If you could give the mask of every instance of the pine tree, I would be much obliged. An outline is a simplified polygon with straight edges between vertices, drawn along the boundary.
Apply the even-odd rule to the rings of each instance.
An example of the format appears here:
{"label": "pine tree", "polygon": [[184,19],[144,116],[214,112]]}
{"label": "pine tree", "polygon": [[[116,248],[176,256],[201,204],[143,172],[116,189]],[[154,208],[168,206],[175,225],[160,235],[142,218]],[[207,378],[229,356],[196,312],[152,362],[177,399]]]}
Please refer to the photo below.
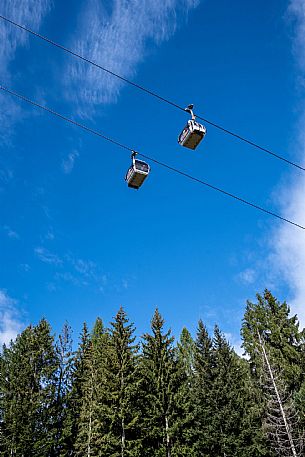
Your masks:
{"label": "pine tree", "polygon": [[[286,302],[281,303],[266,289],[263,295],[257,294],[257,303],[252,303],[248,301],[243,321],[242,328],[243,345],[249,357],[249,364],[253,383],[253,387],[257,400],[257,413],[260,417],[261,422],[266,421],[268,408],[268,398],[265,394],[263,386],[266,378],[266,369],[260,346],[258,335],[261,335],[272,366],[276,373],[280,374],[281,382],[285,387],[286,393],[293,399],[297,399],[300,394],[302,384],[305,380],[304,375],[304,350],[305,332],[299,330],[299,324],[297,316],[290,316],[290,310]],[[297,433],[301,433],[302,427],[300,423],[300,429]],[[271,447],[269,443],[270,453]]]}
{"label": "pine tree", "polygon": [[213,367],[213,362],[212,341],[208,334],[208,332],[201,319],[199,321],[198,326],[194,364],[195,374],[193,394],[193,399],[195,419],[195,423],[192,431],[195,451],[196,456],[210,456],[210,438],[209,421],[212,416],[213,412],[211,401],[211,394],[213,382],[213,375],[212,371]]}
{"label": "pine tree", "polygon": [[197,339],[197,348],[195,360],[195,381],[194,398],[196,418],[196,427],[197,439],[195,447],[197,455],[209,457],[215,456],[256,457],[266,455],[257,438],[256,428],[259,424],[253,410],[255,405],[251,389],[251,381],[248,375],[247,362],[240,359],[231,347],[217,326],[215,326],[213,341],[209,336],[204,324],[199,320]]}
{"label": "pine tree", "polygon": [[68,399],[71,388],[73,365],[72,340],[71,333],[71,328],[66,322],[56,344],[56,351],[59,363],[58,370],[56,392],[56,416],[57,428],[54,451],[54,456],[60,456],[65,448],[65,441],[66,439],[64,426],[68,411]]}
{"label": "pine tree", "polygon": [[141,362],[143,398],[143,417],[142,426],[143,448],[143,456],[156,457],[174,457],[173,444],[172,438],[173,434],[175,411],[175,395],[177,391],[177,377],[176,379],[177,365],[175,362],[175,351],[173,345],[173,338],[170,331],[164,332],[164,321],[157,309],[151,322],[151,328],[152,334],[144,334],[142,343],[143,353],[141,358]]}
{"label": "pine tree", "polygon": [[126,314],[121,306],[111,325],[110,333],[111,353],[112,357],[108,359],[107,385],[108,403],[108,420],[110,424],[109,431],[106,438],[107,440],[103,455],[114,457],[129,457],[140,456],[140,439],[138,430],[139,424],[140,412],[138,403],[139,385],[137,362],[138,345],[134,344],[135,340],[133,324],[130,324]]}
{"label": "pine tree", "polygon": [[212,421],[213,425],[214,449],[215,454],[226,456],[247,457],[264,455],[264,450],[261,454],[260,437],[260,433],[257,437],[256,429],[258,424],[256,418],[253,413],[253,393],[250,391],[252,386],[248,371],[247,363],[238,356],[231,347],[217,326],[215,325],[213,343],[213,353],[214,359],[213,376],[212,397],[214,400],[213,414]]}
{"label": "pine tree", "polygon": [[271,356],[281,368],[283,379],[290,393],[294,393],[298,391],[302,383],[305,379],[303,370],[304,364],[303,360],[305,337],[305,330],[300,331],[298,319],[296,315],[289,317],[290,313],[290,309],[286,302],[281,303],[266,289],[263,295],[257,294],[257,303],[252,303],[248,300],[242,326],[243,345],[250,358],[249,362],[252,369],[253,376],[255,376],[258,380],[262,373],[262,366],[263,364],[258,347],[257,332],[260,332]]}
{"label": "pine tree", "polygon": [[92,455],[101,456],[106,456],[109,449],[108,444],[108,437],[111,424],[109,410],[110,403],[109,382],[110,384],[109,366],[111,366],[114,354],[109,330],[104,327],[102,320],[98,318],[95,323],[91,337],[92,345],[92,363],[94,371],[94,387],[93,391],[94,397],[92,412],[91,429],[91,443]]}
{"label": "pine tree", "polygon": [[85,363],[89,349],[89,335],[86,323],[84,323],[80,339],[80,343],[76,352],[74,353],[72,362],[71,389],[67,394],[66,403],[66,414],[63,422],[62,439],[62,443],[60,455],[62,457],[75,456],[75,444],[80,425],[80,415],[82,403],[82,387],[83,383],[86,378],[86,363]]}
{"label": "pine tree", "polygon": [[191,383],[194,376],[194,368],[195,358],[196,344],[187,328],[184,327],[181,332],[180,339],[177,346],[178,348],[178,357],[183,370],[187,379]]}
{"label": "pine tree", "polygon": [[51,456],[56,437],[56,423],[54,419],[56,415],[56,388],[58,365],[58,361],[54,346],[54,340],[50,333],[50,326],[44,319],[35,327],[29,326],[21,335],[4,350],[2,357],[0,382],[2,419],[3,457],[25,456],[30,457],[42,456]]}
{"label": "pine tree", "polygon": [[284,456],[301,457],[303,448],[303,440],[301,436],[298,436],[297,416],[295,413],[294,405],[290,398],[285,396],[285,388],[280,377],[272,365],[269,357],[262,337],[258,331],[258,338],[261,351],[261,356],[263,360],[265,389],[267,400],[267,413],[265,425],[266,431],[270,439],[271,444],[277,455]]}
{"label": "pine tree", "polygon": [[193,398],[194,384],[194,369],[196,345],[188,330],[183,328],[176,350],[177,364],[176,380],[177,388],[174,399],[175,403],[175,410],[174,425],[172,428],[172,437],[173,445],[172,456],[176,455],[180,457],[196,457],[194,447],[196,438],[194,432],[195,424],[195,414]]}
{"label": "pine tree", "polygon": [[105,412],[106,400],[106,386],[107,382],[106,371],[106,365],[112,356],[112,352],[109,352],[109,336],[103,325],[102,321],[99,317],[95,323],[93,330],[90,337],[85,330],[83,333],[80,355],[79,353],[77,367],[75,374],[75,391],[79,414],[77,418],[77,430],[75,436],[74,448],[76,456],[81,456],[92,457],[103,455],[103,446],[105,438],[109,426]]}
{"label": "pine tree", "polygon": [[0,351],[0,456],[5,456],[6,436],[6,432],[7,434],[5,419],[7,414],[7,410],[9,399],[7,389],[9,379],[8,378],[8,372],[10,352],[6,345],[3,343],[2,354]]}

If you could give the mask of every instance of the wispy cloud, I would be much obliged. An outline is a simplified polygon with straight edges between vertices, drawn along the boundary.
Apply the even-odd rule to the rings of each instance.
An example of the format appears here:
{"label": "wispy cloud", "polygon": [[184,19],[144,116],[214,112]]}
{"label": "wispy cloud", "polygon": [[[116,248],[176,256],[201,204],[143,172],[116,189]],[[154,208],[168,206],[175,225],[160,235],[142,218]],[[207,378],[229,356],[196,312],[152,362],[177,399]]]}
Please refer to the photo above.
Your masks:
{"label": "wispy cloud", "polygon": [[[19,23],[24,24],[36,30],[38,30],[44,17],[50,9],[53,0],[2,0],[0,4],[0,10],[1,14]],[[14,58],[17,48],[21,46],[25,46],[28,42],[29,36],[24,32],[1,20],[0,21],[0,80],[3,85],[8,84],[11,79],[10,65]],[[21,108],[12,99],[1,93],[0,98],[1,110],[0,114],[1,140],[7,142],[9,135],[7,131],[9,128],[21,115]]]}
{"label": "wispy cloud", "polygon": [[95,277],[95,273],[96,265],[93,261],[89,260],[77,259],[71,259],[71,262],[77,272],[85,276],[86,277]]}
{"label": "wispy cloud", "polygon": [[305,45],[305,0],[290,0],[288,10],[288,14],[296,23],[296,31],[295,38],[293,46],[299,63],[303,70],[305,69],[305,51],[304,53]]}
{"label": "wispy cloud", "polygon": [[[14,20],[19,23],[27,25],[35,30],[39,29],[42,20],[51,7],[51,0],[2,0],[0,10],[3,15]],[[8,67],[15,55],[16,50],[18,47],[26,44],[28,40],[28,35],[24,32],[1,20],[0,23],[0,40],[1,44],[0,51],[0,72],[1,76],[8,76]]]}
{"label": "wispy cloud", "polygon": [[19,266],[21,270],[27,273],[31,270],[31,268],[29,264],[25,263],[21,263]]}
{"label": "wispy cloud", "polygon": [[[273,273],[280,282],[285,281],[288,285],[290,289],[290,295],[289,300],[293,313],[297,313],[302,325],[305,326],[305,240],[304,231],[283,224],[273,232],[271,242],[271,248],[270,263]],[[301,224],[305,225],[305,210],[304,206],[305,182],[300,180],[298,183],[291,186],[289,190],[290,202],[284,205],[284,210],[286,215],[293,220],[298,220]],[[303,152],[305,157],[305,144]]]}
{"label": "wispy cloud", "polygon": [[9,296],[5,290],[0,289],[0,345],[7,344],[17,336],[17,334],[23,329],[24,325],[21,321],[20,315],[18,312],[16,307],[17,301],[13,299]]}
{"label": "wispy cloud", "polygon": [[[43,246],[39,246],[34,249],[34,253],[39,260],[46,265],[46,269],[49,267],[51,271],[51,275],[47,284],[47,289],[52,293],[60,288],[65,284],[69,284],[73,286],[91,288],[102,293],[110,292],[119,293],[124,292],[128,289],[133,286],[135,280],[134,276],[126,275],[120,278],[113,276],[106,272],[102,266],[92,260],[78,257],[69,252],[60,254],[51,251]],[[26,264],[19,265],[26,273],[34,268]]]}
{"label": "wispy cloud", "polygon": [[53,230],[50,230],[45,234],[44,239],[48,241],[53,241],[55,238],[55,234],[54,236]]}
{"label": "wispy cloud", "polygon": [[[6,183],[13,179],[14,174],[12,170],[7,168],[2,168],[4,169],[0,169],[0,182]],[[1,114],[0,116],[0,123],[1,121]],[[0,165],[3,166],[1,163]]]}
{"label": "wispy cloud", "polygon": [[99,285],[105,285],[106,281],[105,280],[106,276],[92,260],[84,259],[75,257],[69,253],[70,254],[64,254],[60,256],[56,253],[52,252],[43,246],[39,246],[34,249],[35,254],[41,262],[55,267],[55,271],[52,282],[48,284],[48,289],[52,291],[56,289],[58,282],[65,282],[77,286],[84,286],[93,285],[99,288]]}
{"label": "wispy cloud", "polygon": [[[282,224],[277,230],[273,232],[271,242],[271,265],[273,273],[277,274],[281,281],[285,281],[288,285],[290,289],[290,295],[289,300],[293,313],[297,313],[302,326],[305,326],[305,238],[304,231],[284,224]],[[293,183],[287,186],[287,181],[281,195],[281,204],[283,208],[283,212],[288,218],[298,221],[300,224],[305,225],[305,206],[304,202],[305,188],[304,176],[293,179]],[[305,67],[305,0],[291,0],[288,11],[291,17],[295,22],[295,26],[296,33],[294,41],[294,51],[303,74]],[[304,136],[303,126],[299,136],[299,162],[305,163],[305,134]],[[305,121],[305,99],[304,102],[304,113],[302,121]]]}
{"label": "wispy cloud", "polygon": [[6,225],[2,227],[4,228],[3,229],[8,237],[12,239],[19,240],[20,238],[19,234],[15,231],[11,229],[12,228]]}
{"label": "wispy cloud", "polygon": [[64,266],[64,271],[57,271],[54,278],[57,282],[59,280],[70,283],[76,286],[86,286],[93,285],[97,286],[102,280],[102,276],[100,272],[96,263],[91,260],[86,260],[79,258],[75,258],[69,254],[64,256],[65,263]]}
{"label": "wispy cloud", "polygon": [[237,276],[237,280],[244,284],[253,284],[255,281],[257,276],[256,271],[252,268],[246,268],[246,269],[240,272]]}
{"label": "wispy cloud", "polygon": [[61,166],[62,169],[65,174],[70,174],[72,171],[74,167],[76,159],[79,157],[79,153],[77,151],[73,151],[68,154],[66,158],[63,159]]}
{"label": "wispy cloud", "polygon": [[[23,116],[21,108],[12,98],[0,92],[0,104],[1,108],[0,113],[0,142],[4,144],[10,144],[11,140],[11,126],[15,123],[17,119],[21,120]],[[0,164],[1,168],[0,173],[0,179],[3,183],[7,183],[12,178],[14,174],[10,167],[5,163],[3,163],[3,158]],[[2,75],[0,69],[0,76],[2,81],[4,81],[4,77]],[[1,62],[0,65],[1,68]]]}
{"label": "wispy cloud", "polygon": [[[173,35],[178,25],[179,20],[199,4],[201,0],[128,0],[113,0],[111,11],[107,11],[102,2],[95,0],[88,0],[81,14],[80,27],[76,34],[77,40],[70,45],[79,53],[121,75],[126,78],[134,76],[137,66],[144,58],[148,41],[159,44],[168,39]],[[72,101],[77,97],[79,114],[85,116],[89,114],[95,105],[116,102],[122,85],[119,80],[95,68],[80,61],[74,60],[69,64],[66,83],[68,96]]]}
{"label": "wispy cloud", "polygon": [[49,250],[45,248],[40,246],[41,247],[36,247],[34,250],[35,253],[39,259],[40,260],[45,263],[55,265],[60,265],[64,262],[63,261],[59,256],[55,254],[50,252]]}

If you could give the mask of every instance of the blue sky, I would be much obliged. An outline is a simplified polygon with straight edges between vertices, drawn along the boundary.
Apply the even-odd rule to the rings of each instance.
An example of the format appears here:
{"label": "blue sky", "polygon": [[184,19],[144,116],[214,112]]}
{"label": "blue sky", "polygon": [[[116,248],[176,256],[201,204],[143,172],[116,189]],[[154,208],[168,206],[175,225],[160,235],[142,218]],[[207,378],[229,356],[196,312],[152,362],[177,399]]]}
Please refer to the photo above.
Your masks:
{"label": "blue sky", "polygon": [[[29,323],[36,322],[44,315],[57,333],[67,319],[77,336],[84,320],[91,325],[99,314],[107,323],[123,304],[140,334],[148,329],[151,316],[157,305],[177,336],[184,325],[194,332],[199,318],[211,329],[216,322],[235,345],[239,345],[239,331],[246,300],[268,287],[281,299],[287,299],[304,324],[305,285],[304,280],[305,242],[303,232],[152,164],[151,174],[139,192],[127,188],[123,178],[130,161],[128,153],[4,94],[0,94],[0,314],[0,340],[5,341]],[[29,27],[184,106],[190,103],[205,117],[274,150],[292,160],[304,163],[304,136],[301,126],[304,118],[305,0],[257,2],[192,0],[93,0],[77,2],[53,0],[3,0],[0,13]],[[142,152],[305,225],[303,202],[305,176],[299,171],[225,135],[207,125],[207,136],[195,152],[177,145],[177,137],[188,116],[51,47],[0,21],[0,71],[2,84],[72,117]]]}

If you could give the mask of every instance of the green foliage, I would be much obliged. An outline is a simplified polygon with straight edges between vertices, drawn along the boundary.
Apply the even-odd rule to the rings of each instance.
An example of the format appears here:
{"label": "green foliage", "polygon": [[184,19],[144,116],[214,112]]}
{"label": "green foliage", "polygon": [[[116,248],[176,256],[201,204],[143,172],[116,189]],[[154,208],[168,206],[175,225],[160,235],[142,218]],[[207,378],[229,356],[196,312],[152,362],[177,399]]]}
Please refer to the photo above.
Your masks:
{"label": "green foliage", "polygon": [[185,327],[176,345],[170,330],[164,330],[164,320],[157,309],[153,315],[150,332],[142,337],[140,344],[135,344],[135,331],[124,310],[120,308],[109,328],[105,328],[101,319],[97,319],[91,332],[85,323],[77,350],[72,352],[71,330],[67,323],[55,344],[49,325],[44,319],[36,326],[29,326],[0,353],[0,457],[274,457],[271,447],[264,434],[264,424],[267,407],[267,397],[263,386],[264,370],[258,339],[258,331],[262,336],[272,364],[278,370],[299,414],[300,420],[293,435],[301,435],[305,422],[305,344],[304,331],[300,331],[297,316],[290,316],[289,306],[275,299],[268,290],[257,296],[257,303],[248,302],[242,326],[243,345],[249,358],[245,359],[237,355],[216,325],[212,338],[201,320],[199,321],[196,342]]}
{"label": "green foliage", "polygon": [[55,350],[53,337],[51,336],[49,324],[43,319],[36,327],[30,326],[13,342],[2,352],[0,381],[2,422],[1,451],[3,457],[10,456],[39,456],[44,457],[52,454],[57,430],[56,417],[56,389],[59,361]]}
{"label": "green foliage", "polygon": [[196,345],[189,332],[186,328],[183,328],[177,347],[176,353],[177,363],[177,370],[176,377],[177,389],[174,400],[175,406],[174,424],[172,428],[173,442],[173,455],[184,457],[193,457],[196,455],[194,449],[196,437],[194,431],[196,426],[195,415],[195,411],[193,398],[194,386],[194,369]]}
{"label": "green foliage", "polygon": [[58,367],[56,391],[56,402],[55,406],[56,416],[56,432],[53,453],[54,451],[54,456],[60,456],[64,450],[65,446],[65,430],[64,426],[67,418],[68,406],[68,399],[71,388],[73,365],[72,340],[71,333],[71,328],[66,322],[55,346],[58,361]]}
{"label": "green foliage", "polygon": [[111,356],[108,360],[107,369],[107,396],[108,400],[107,419],[109,426],[106,437],[103,455],[108,455],[114,457],[130,457],[141,455],[139,448],[140,444],[138,426],[139,428],[140,411],[138,399],[139,393],[139,375],[137,366],[138,356],[138,345],[134,344],[135,340],[133,324],[130,324],[126,314],[121,306],[113,322],[111,322],[110,334]]}
{"label": "green foliage", "polygon": [[[249,357],[249,362],[253,383],[252,392],[256,392],[257,402],[257,411],[261,418],[261,423],[265,423],[267,419],[269,393],[266,387],[268,383],[268,373],[262,352],[259,335],[267,352],[269,361],[279,382],[285,391],[284,397],[291,397],[295,402],[299,415],[299,430],[293,430],[293,435],[300,435],[304,426],[304,406],[303,387],[305,379],[304,370],[304,356],[305,330],[300,331],[297,315],[290,316],[290,310],[286,302],[281,303],[266,289],[263,295],[257,294],[257,303],[247,302],[242,328],[243,345]],[[268,446],[273,448],[272,439]]]}
{"label": "green foliage", "polygon": [[261,448],[260,437],[256,436],[255,428],[258,424],[251,388],[251,381],[248,374],[246,362],[238,357],[216,325],[213,341],[209,336],[205,325],[200,321],[197,335],[195,365],[195,378],[194,401],[196,409],[197,438],[195,442],[196,455],[203,455],[207,457],[228,455],[229,456],[261,456],[265,455]]}
{"label": "green foliage", "polygon": [[305,331],[300,331],[297,316],[289,317],[290,313],[290,309],[286,302],[281,303],[266,289],[263,295],[257,294],[257,303],[252,303],[248,301],[243,321],[242,328],[243,345],[247,353],[250,357],[250,364],[253,373],[258,379],[262,373],[262,359],[260,353],[258,339],[258,331],[262,336],[274,364],[280,368],[283,379],[291,392],[295,392],[299,389],[303,379],[304,367],[304,353]]}
{"label": "green foliage", "polygon": [[89,345],[89,335],[86,323],[84,323],[78,350],[73,354],[73,358],[71,362],[71,387],[67,393],[66,398],[66,409],[61,438],[62,445],[60,453],[60,456],[64,457],[71,455],[75,455],[75,443],[80,427],[80,415],[82,406],[83,392],[83,384],[86,379],[86,361],[88,357]]}
{"label": "green foliage", "polygon": [[143,415],[142,435],[143,445],[143,456],[157,457],[175,455],[174,450],[171,455],[173,445],[172,433],[174,427],[175,405],[174,401],[177,390],[177,366],[173,344],[174,339],[171,335],[170,330],[164,333],[164,321],[157,308],[151,322],[151,334],[146,333],[143,337],[142,347],[141,368],[142,379]]}
{"label": "green foliage", "polygon": [[112,356],[112,352],[109,346],[109,334],[105,329],[101,319],[97,318],[92,334],[90,336],[85,326],[82,335],[80,349],[77,355],[74,387],[78,387],[75,391],[75,403],[79,413],[76,418],[75,430],[76,429],[74,446],[75,456],[92,456],[99,455],[104,442],[104,437],[108,429],[105,417],[105,413],[107,397],[107,380],[105,369],[108,361]]}

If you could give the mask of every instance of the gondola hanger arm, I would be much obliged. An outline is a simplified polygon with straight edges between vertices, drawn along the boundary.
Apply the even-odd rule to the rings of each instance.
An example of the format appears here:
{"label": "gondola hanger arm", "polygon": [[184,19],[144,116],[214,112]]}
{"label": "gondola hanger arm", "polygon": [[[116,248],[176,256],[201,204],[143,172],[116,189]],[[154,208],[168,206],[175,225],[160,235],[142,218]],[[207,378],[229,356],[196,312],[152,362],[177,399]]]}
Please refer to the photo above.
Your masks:
{"label": "gondola hanger arm", "polygon": [[195,121],[196,117],[193,111],[194,106],[193,104],[189,104],[184,110],[189,113],[190,113],[193,121],[194,119]]}

